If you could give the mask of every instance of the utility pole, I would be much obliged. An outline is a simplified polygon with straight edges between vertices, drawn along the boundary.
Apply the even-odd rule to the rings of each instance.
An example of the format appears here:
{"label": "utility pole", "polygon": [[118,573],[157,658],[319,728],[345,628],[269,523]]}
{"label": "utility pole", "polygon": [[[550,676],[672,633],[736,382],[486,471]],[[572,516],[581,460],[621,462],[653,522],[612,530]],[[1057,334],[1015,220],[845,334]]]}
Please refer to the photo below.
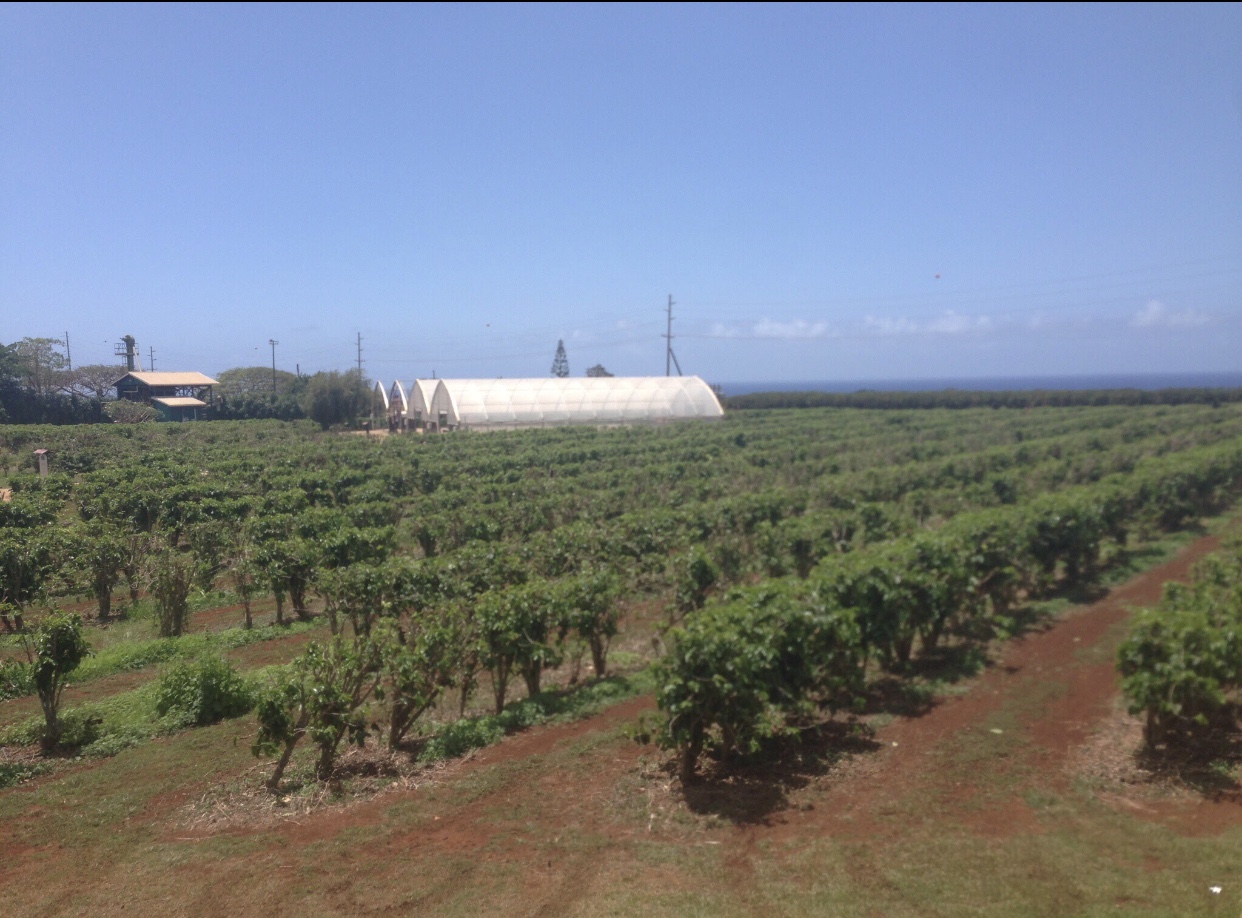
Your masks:
{"label": "utility pole", "polygon": [[671,345],[672,337],[672,309],[674,302],[671,293],[668,298],[667,313],[667,331],[665,336],[666,340],[666,376],[671,376],[671,358],[672,350]]}
{"label": "utility pole", "polygon": [[667,331],[664,336],[666,339],[666,376],[671,376],[671,367],[675,366],[678,371],[678,375],[681,376],[682,372],[674,352],[671,345],[673,339],[672,328],[673,315],[672,310],[674,303],[671,293],[668,298],[667,311]]}
{"label": "utility pole", "polygon": [[70,347],[69,334],[66,329],[65,336],[66,357],[68,365],[68,370],[72,373],[72,363]]}
{"label": "utility pole", "polygon": [[149,346],[149,371],[153,372],[155,368],[154,348]]}
{"label": "utility pole", "polygon": [[362,380],[362,337],[359,331],[357,334],[357,368],[359,379]]}
{"label": "utility pole", "polygon": [[275,349],[279,342],[274,339],[269,339],[269,344],[272,350],[272,393],[274,398],[277,393],[276,364],[275,363]]}

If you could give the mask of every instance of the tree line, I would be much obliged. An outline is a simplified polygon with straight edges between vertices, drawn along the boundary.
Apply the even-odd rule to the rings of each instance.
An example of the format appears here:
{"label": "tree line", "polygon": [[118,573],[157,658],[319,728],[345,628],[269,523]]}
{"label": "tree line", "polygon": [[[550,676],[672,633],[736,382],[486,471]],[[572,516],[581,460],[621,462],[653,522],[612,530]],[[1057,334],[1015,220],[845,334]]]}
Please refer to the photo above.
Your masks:
{"label": "tree line", "polygon": [[[60,338],[26,338],[8,345],[0,344],[0,424],[54,424],[135,423],[156,420],[157,414],[150,406],[115,400],[115,384],[126,371],[115,365],[70,365]],[[351,424],[370,412],[370,390],[358,371],[326,371],[305,376],[265,367],[239,367],[220,372],[210,417],[219,420],[274,419],[288,421],[310,418],[325,428],[339,424]]]}

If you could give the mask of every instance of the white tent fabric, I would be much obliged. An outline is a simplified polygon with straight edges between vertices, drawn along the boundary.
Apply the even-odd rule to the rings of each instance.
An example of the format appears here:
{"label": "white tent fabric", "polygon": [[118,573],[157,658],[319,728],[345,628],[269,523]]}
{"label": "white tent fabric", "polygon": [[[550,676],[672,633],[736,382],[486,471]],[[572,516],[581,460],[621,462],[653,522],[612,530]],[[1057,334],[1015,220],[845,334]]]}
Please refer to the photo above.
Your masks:
{"label": "white tent fabric", "polygon": [[451,414],[451,404],[447,394],[443,390],[442,381],[437,379],[418,379],[411,382],[410,389],[411,394],[408,417],[416,423],[437,424],[441,413]]}
{"label": "white tent fabric", "polygon": [[443,380],[419,380],[419,385],[423,387],[424,397],[427,406],[425,420],[429,424],[441,424],[453,426],[457,424],[452,400]]}
{"label": "white tent fabric", "polygon": [[390,409],[398,421],[408,416],[409,405],[405,390],[400,381],[394,381],[389,393]]}
{"label": "white tent fabric", "polygon": [[698,418],[721,418],[723,411],[714,393],[700,377],[632,377],[477,379],[444,379],[439,381],[450,402],[449,425],[472,428],[580,423],[619,423]]}

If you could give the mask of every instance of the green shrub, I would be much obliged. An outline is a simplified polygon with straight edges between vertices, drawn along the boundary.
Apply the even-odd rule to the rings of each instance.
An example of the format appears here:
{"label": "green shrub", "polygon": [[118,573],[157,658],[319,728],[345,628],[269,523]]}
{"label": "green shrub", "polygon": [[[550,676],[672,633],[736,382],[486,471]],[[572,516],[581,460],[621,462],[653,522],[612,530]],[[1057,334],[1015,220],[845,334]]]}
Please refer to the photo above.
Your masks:
{"label": "green shrub", "polygon": [[253,708],[255,701],[254,687],[226,661],[218,656],[211,656],[195,662],[177,664],[164,671],[159,678],[156,691],[156,712],[161,718],[176,714],[187,723],[205,725],[244,714]]}
{"label": "green shrub", "polygon": [[1242,628],[1221,626],[1202,610],[1168,606],[1141,614],[1133,631],[1120,648],[1118,667],[1123,677],[1123,688],[1132,713],[1146,715],[1145,738],[1150,747],[1175,737],[1177,733],[1191,732],[1211,726],[1227,711],[1231,692],[1242,684]]}
{"label": "green shrub", "polygon": [[43,763],[30,763],[4,762],[0,765],[0,789],[12,787],[29,779],[50,770],[50,765]]}
{"label": "green shrub", "polygon": [[731,592],[724,603],[707,606],[672,633],[671,651],[656,667],[657,703],[665,718],[659,735],[662,746],[679,751],[682,781],[693,780],[701,752],[713,747],[722,758],[755,752],[764,740],[787,732],[822,708],[831,710],[852,704],[862,677],[864,645],[854,612],[821,599],[796,596],[787,583]]}
{"label": "green shrub", "polygon": [[25,662],[13,660],[0,661],[0,700],[16,698],[26,696],[34,693],[36,689],[34,676],[32,668]]}

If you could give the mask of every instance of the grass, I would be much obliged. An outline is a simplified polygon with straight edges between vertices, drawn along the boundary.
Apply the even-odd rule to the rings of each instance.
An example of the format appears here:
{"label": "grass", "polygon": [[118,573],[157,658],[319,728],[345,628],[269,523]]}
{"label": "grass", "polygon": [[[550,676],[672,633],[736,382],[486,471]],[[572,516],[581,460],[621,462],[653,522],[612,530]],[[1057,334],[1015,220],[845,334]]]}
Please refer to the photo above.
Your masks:
{"label": "grass", "polygon": [[186,634],[172,638],[155,638],[110,646],[92,655],[70,676],[70,682],[79,683],[121,672],[140,670],[153,665],[175,661],[190,661],[257,643],[303,633],[324,626],[320,621],[298,621],[283,626],[269,625],[247,630],[243,628],[232,628],[220,631]]}
{"label": "grass", "polygon": [[460,756],[471,750],[493,744],[509,733],[547,723],[569,721],[589,716],[624,699],[654,690],[654,681],[649,670],[641,670],[630,675],[608,677],[572,690],[550,691],[512,703],[500,714],[463,718],[439,728],[433,728],[419,755],[419,761],[425,764]]}

